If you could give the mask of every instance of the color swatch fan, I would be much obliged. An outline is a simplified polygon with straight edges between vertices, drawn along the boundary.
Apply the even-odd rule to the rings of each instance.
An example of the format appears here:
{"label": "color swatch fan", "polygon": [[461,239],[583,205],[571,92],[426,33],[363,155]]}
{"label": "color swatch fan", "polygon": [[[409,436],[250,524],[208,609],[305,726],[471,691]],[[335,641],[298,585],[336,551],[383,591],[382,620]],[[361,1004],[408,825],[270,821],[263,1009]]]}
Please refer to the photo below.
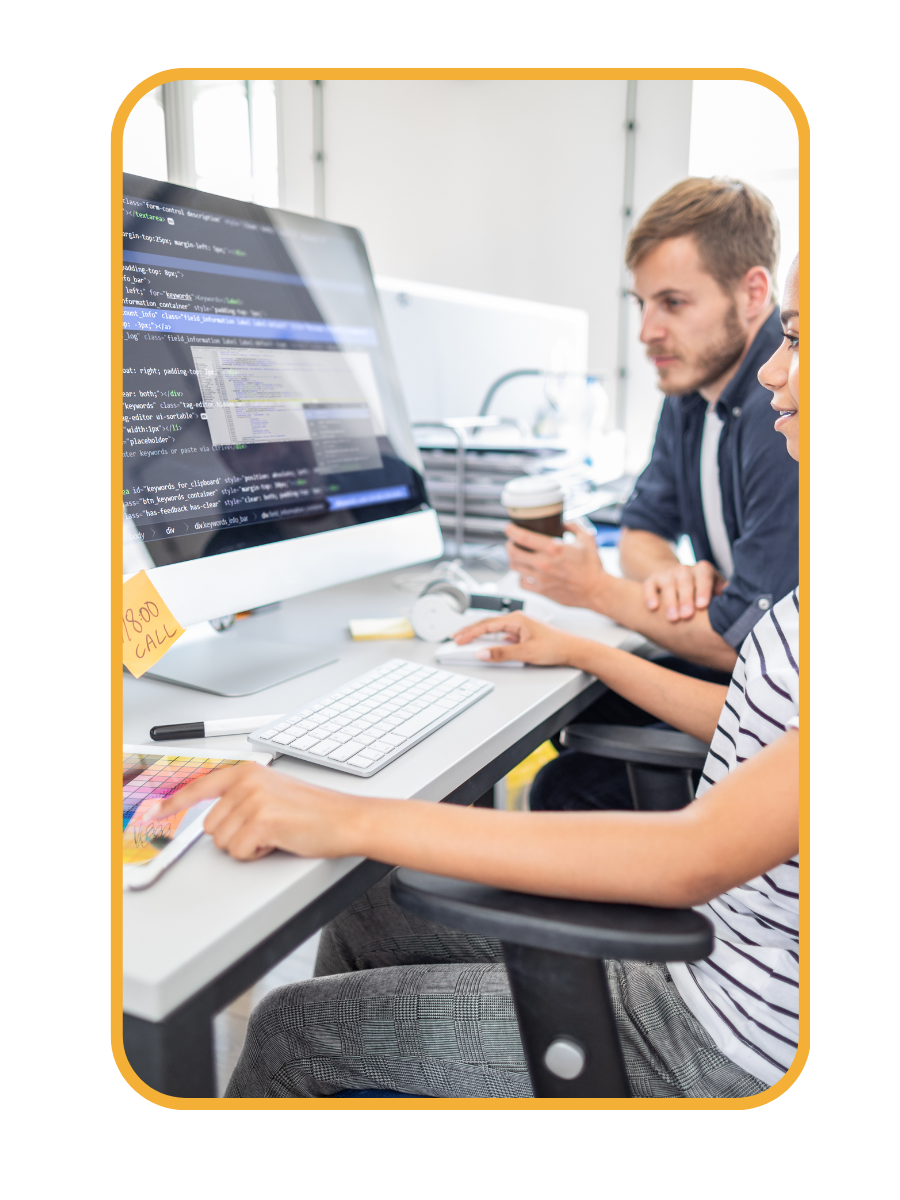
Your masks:
{"label": "color swatch fan", "polygon": [[[162,818],[148,816],[149,811],[158,803],[191,782],[213,771],[237,765],[243,758],[230,759],[166,752],[138,746],[124,746],[123,751],[122,859],[125,887],[137,891],[153,882],[203,834],[202,817],[214,801],[202,803]],[[271,761],[271,754],[244,756],[263,764]]]}

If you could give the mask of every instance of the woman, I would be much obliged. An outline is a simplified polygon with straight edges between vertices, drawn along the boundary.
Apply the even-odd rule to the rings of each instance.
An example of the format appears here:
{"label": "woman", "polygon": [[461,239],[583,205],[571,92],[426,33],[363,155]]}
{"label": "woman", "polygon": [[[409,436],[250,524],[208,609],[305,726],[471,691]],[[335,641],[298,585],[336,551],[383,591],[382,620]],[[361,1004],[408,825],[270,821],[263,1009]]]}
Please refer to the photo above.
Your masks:
{"label": "woman", "polygon": [[[218,846],[240,859],[253,860],[276,848],[309,856],[357,855],[508,889],[589,900],[699,907],[712,920],[717,938],[711,957],[698,964],[607,963],[607,971],[631,1087],[636,1096],[732,1097],[754,1095],[776,1082],[791,1063],[797,1045],[798,931],[798,609],[796,591],[775,605],[746,638],[729,689],[670,672],[626,653],[543,626],[519,613],[474,624],[456,635],[461,644],[487,632],[504,632],[510,641],[482,652],[483,658],[579,666],[660,719],[712,744],[696,800],[681,812],[504,813],[411,801],[360,798],[307,786],[250,763],[205,777],[158,806],[160,815],[220,794],[204,825]],[[228,1096],[326,1096],[350,1088],[382,1088],[435,1097],[518,1097],[532,1094],[498,943],[420,921],[392,904],[386,882],[375,887],[323,930],[315,979],[274,990],[254,1011]],[[799,455],[798,267],[795,259],[786,282],[782,345],[760,371],[793,458]]]}

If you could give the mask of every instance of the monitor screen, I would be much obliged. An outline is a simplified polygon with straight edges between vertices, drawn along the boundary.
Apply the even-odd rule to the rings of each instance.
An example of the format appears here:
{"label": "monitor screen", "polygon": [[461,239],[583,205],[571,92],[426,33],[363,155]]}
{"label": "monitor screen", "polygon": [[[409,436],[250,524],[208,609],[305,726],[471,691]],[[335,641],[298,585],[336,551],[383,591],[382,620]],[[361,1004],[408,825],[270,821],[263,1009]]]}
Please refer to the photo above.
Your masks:
{"label": "monitor screen", "polygon": [[408,424],[362,237],[353,228],[125,174],[123,271],[124,281],[123,494],[126,543],[143,545],[153,565],[162,566],[397,516],[427,507],[419,456]]}

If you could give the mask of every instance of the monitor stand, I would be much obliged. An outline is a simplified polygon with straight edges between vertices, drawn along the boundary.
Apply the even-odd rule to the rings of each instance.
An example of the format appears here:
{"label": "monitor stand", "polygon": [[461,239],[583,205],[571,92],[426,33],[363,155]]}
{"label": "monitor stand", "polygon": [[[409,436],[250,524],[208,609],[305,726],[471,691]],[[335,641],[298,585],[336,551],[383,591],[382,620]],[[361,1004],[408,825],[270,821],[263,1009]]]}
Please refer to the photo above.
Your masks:
{"label": "monitor stand", "polygon": [[251,695],[337,661],[339,657],[336,649],[314,651],[287,643],[259,641],[238,637],[226,632],[172,647],[154,667],[145,672],[146,677],[220,696],[235,697]]}

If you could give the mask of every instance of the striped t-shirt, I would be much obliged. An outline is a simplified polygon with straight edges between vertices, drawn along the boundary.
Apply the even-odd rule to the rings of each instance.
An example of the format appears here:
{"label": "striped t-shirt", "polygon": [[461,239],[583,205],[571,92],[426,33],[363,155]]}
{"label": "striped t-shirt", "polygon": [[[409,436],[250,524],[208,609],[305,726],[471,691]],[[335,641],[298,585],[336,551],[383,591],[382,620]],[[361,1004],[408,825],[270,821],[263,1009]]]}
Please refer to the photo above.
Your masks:
{"label": "striped t-shirt", "polygon": [[[797,857],[719,896],[697,909],[712,921],[716,938],[712,954],[702,962],[669,964],[669,970],[681,996],[721,1050],[735,1063],[769,1085],[776,1083],[790,1065],[797,1049],[798,1023],[799,926],[798,922],[799,866]],[[799,608],[797,590],[780,601],[760,620],[743,643],[697,792],[698,796],[740,764],[798,724],[799,673],[798,668]]]}

